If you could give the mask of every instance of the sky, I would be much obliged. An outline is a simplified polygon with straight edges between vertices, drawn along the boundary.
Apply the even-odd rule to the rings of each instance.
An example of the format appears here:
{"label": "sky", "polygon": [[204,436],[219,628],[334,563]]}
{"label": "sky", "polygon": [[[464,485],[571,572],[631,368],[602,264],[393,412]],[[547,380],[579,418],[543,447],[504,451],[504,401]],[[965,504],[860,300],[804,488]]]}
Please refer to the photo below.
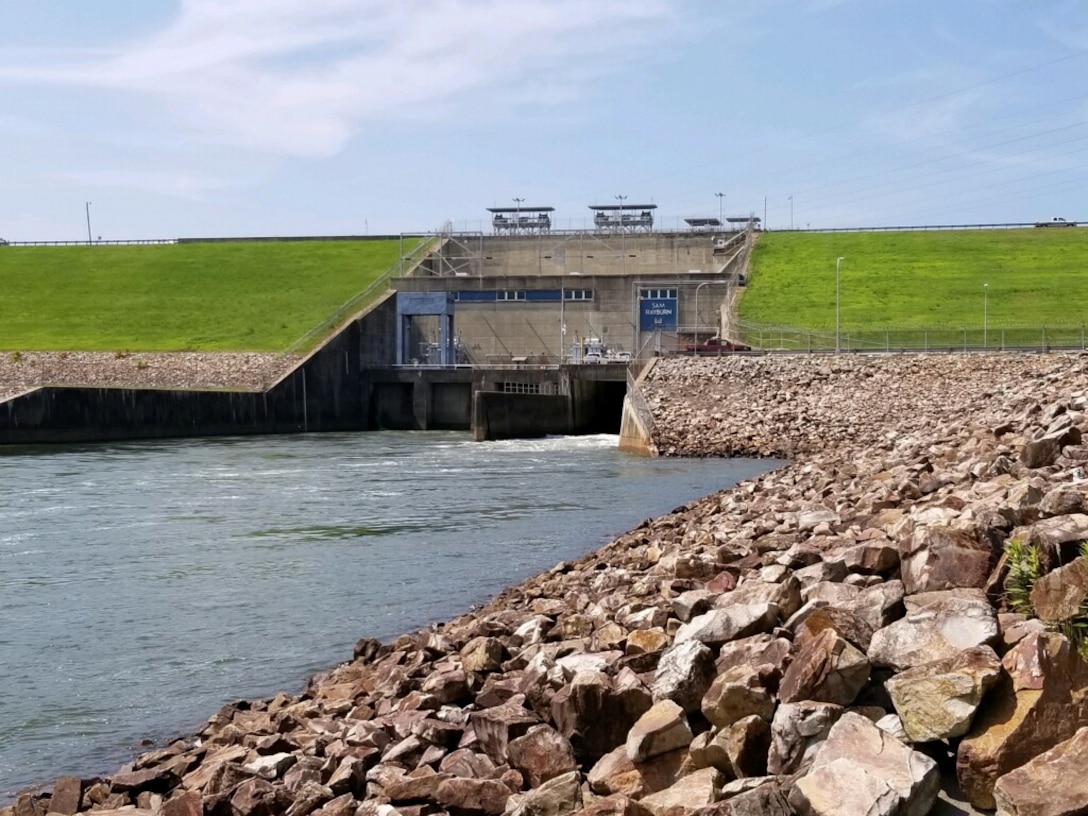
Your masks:
{"label": "sky", "polygon": [[17,241],[133,240],[208,237],[363,235],[490,229],[488,207],[553,206],[556,228],[589,226],[593,204],[655,204],[659,227],[677,227],[684,217],[759,216],[770,230],[1035,222],[1056,217],[1088,221],[1088,2],[1081,0],[284,0],[0,0],[0,238]]}

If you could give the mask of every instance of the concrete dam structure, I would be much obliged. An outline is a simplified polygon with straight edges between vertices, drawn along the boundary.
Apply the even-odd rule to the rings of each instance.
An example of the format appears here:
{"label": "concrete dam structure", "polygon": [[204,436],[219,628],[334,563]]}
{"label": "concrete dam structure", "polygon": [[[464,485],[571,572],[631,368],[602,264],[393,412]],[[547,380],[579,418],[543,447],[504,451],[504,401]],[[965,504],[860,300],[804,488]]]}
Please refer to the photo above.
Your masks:
{"label": "concrete dam structure", "polygon": [[400,429],[469,429],[478,440],[558,434],[620,432],[630,375],[655,356],[673,352],[683,335],[715,333],[722,324],[720,309],[743,276],[749,238],[738,232],[727,247],[708,234],[573,235],[439,236],[423,260],[390,281],[390,290],[345,325],[290,372],[263,392],[62,386],[37,388],[0,404],[0,444],[36,444],[221,435]]}

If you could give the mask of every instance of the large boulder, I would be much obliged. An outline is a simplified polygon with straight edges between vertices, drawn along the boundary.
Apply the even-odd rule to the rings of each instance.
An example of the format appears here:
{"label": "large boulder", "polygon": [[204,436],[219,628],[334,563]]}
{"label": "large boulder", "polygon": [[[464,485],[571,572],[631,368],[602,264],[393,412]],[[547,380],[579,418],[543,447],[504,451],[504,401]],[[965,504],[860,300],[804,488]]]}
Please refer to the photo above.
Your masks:
{"label": "large boulder", "polygon": [[886,681],[885,685],[901,721],[905,734],[911,742],[927,742],[935,740],[946,740],[966,734],[984,694],[996,683],[1001,671],[1001,661],[990,647],[982,646],[966,650],[957,656],[919,665],[904,671]]}
{"label": "large boulder", "polygon": [[701,711],[711,723],[720,728],[724,728],[749,715],[757,715],[768,720],[773,716],[775,705],[771,693],[763,686],[758,668],[740,665],[725,671],[715,677],[701,702]]}
{"label": "large boulder", "polygon": [[435,801],[452,812],[485,814],[485,816],[496,816],[504,812],[508,800],[512,792],[506,784],[497,779],[478,779],[462,777],[453,777],[442,780],[437,786],[434,796]]}
{"label": "large boulder", "polygon": [[559,732],[570,741],[579,760],[587,767],[615,748],[625,743],[629,730],[652,705],[651,694],[634,673],[624,668],[614,679],[598,671],[579,671],[571,681],[556,693],[549,704],[552,717]]}
{"label": "large boulder", "polygon": [[1032,759],[1024,765],[998,778],[994,788],[994,797],[999,816],[1077,816],[1088,812],[1088,727],[1079,730],[1071,737]]}
{"label": "large boulder", "polygon": [[861,715],[847,711],[831,729],[808,774],[797,781],[790,792],[789,802],[801,816],[925,816],[935,804],[940,784],[939,770],[935,761],[895,740]]}
{"label": "large boulder", "polygon": [[902,618],[875,632],[868,651],[868,658],[873,665],[901,670],[924,663],[955,657],[963,650],[995,642],[999,634],[997,619],[992,606],[981,590],[958,589],[925,593],[906,598],[907,614]]}
{"label": "large boulder", "polygon": [[688,816],[699,808],[712,804],[718,799],[725,779],[720,772],[713,768],[704,768],[681,778],[671,786],[659,792],[651,794],[640,800],[640,804],[657,816]]}
{"label": "large boulder", "polygon": [[550,725],[542,724],[531,727],[525,734],[510,741],[507,750],[510,765],[521,772],[530,787],[537,787],[548,780],[577,769],[577,763],[571,743]]}
{"label": "large boulder", "polygon": [[568,816],[582,807],[581,779],[576,770],[552,779],[540,786],[525,793],[513,795],[507,805],[506,812],[513,816]]}
{"label": "large boulder", "polygon": [[1052,623],[1070,620],[1082,612],[1085,602],[1088,597],[1088,559],[1080,557],[1070,563],[1060,567],[1040,577],[1033,586],[1030,596],[1032,605],[1037,615],[1041,620]]}
{"label": "large boulder", "polygon": [[496,638],[481,636],[472,639],[461,649],[460,654],[463,669],[467,672],[489,672],[496,671],[500,668],[506,651],[502,642]]}
{"label": "large boulder", "polygon": [[771,722],[771,743],[768,755],[768,772],[777,775],[795,773],[809,769],[831,728],[844,713],[843,707],[833,704],[805,701],[796,703],[783,703],[778,706]]}
{"label": "large boulder", "polygon": [[638,762],[690,745],[693,735],[682,708],[671,700],[664,700],[654,704],[634,725],[627,736],[626,745],[627,754],[632,761]]}
{"label": "large boulder", "polygon": [[960,743],[957,753],[957,773],[961,787],[971,804],[980,809],[995,809],[993,789],[997,779],[1072,736],[1080,728],[1088,725],[1088,669],[1066,638],[1056,633],[1031,633],[1005,655],[1002,661],[1005,673],[980,706],[970,730]]}
{"label": "large boulder", "polygon": [[756,777],[766,775],[767,769],[768,751],[771,739],[770,726],[767,720],[757,715],[750,715],[732,724],[719,735],[719,743],[724,747],[731,771],[736,777]]}
{"label": "large boulder", "polygon": [[870,664],[865,655],[831,628],[827,628],[814,637],[808,639],[794,658],[782,679],[779,694],[781,700],[788,703],[804,700],[849,705],[869,681]]}
{"label": "large boulder", "polygon": [[984,587],[997,557],[991,543],[974,531],[942,526],[917,528],[911,537],[901,542],[901,574],[906,594],[950,589],[958,587]]}
{"label": "large boulder", "polygon": [[472,712],[470,719],[475,734],[481,748],[497,764],[507,763],[507,749],[510,741],[525,734],[530,728],[540,722],[540,718],[513,699],[501,705]]}
{"label": "large boulder", "polygon": [[687,712],[697,710],[703,697],[715,676],[715,660],[713,652],[697,639],[677,643],[663,653],[658,664],[651,689],[652,697],[655,702],[665,699],[673,700]]}
{"label": "large boulder", "polygon": [[1044,565],[1047,569],[1052,569],[1068,559],[1066,555],[1075,552],[1083,541],[1088,540],[1088,514],[1076,513],[1042,519],[1019,531],[1014,531],[1014,535],[1021,539],[1024,544],[1035,547],[1043,557]]}
{"label": "large boulder", "polygon": [[674,642],[678,644],[688,640],[696,640],[711,647],[719,647],[727,642],[761,633],[770,632],[779,619],[779,609],[777,605],[764,601],[748,604],[739,604],[724,608],[716,608],[694,618],[679,628],[676,633]]}
{"label": "large boulder", "polygon": [[671,786],[688,769],[685,765],[689,752],[684,748],[679,748],[671,752],[656,756],[645,762],[635,762],[630,759],[624,746],[620,746],[600,759],[588,772],[587,781],[592,792],[604,796],[620,794],[637,799]]}

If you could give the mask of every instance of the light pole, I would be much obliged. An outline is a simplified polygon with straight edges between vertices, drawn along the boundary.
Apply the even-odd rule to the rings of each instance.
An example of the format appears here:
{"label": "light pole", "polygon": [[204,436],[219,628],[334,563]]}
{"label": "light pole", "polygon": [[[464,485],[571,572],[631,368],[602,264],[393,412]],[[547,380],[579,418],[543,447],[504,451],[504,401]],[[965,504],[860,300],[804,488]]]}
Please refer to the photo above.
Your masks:
{"label": "light pole", "polygon": [[794,218],[793,195],[789,196],[791,217],[790,218],[790,230],[792,231],[794,228]]}
{"label": "light pole", "polygon": [[520,233],[521,229],[520,220],[520,205],[526,199],[522,198],[512,198],[516,205],[515,219],[514,224],[516,232]]}
{"label": "light pole", "polygon": [[726,194],[719,192],[715,194],[719,200],[719,227],[723,226],[723,200]]}
{"label": "light pole", "polygon": [[699,311],[698,307],[699,291],[702,287],[708,285],[711,281],[705,281],[698,284],[695,291],[694,306],[695,304],[694,343],[697,348],[699,341]]}
{"label": "light pole", "polygon": [[623,218],[623,203],[627,197],[626,195],[616,195],[615,197],[619,202],[618,219],[621,235],[621,274],[625,274],[625,263],[626,259],[625,242],[625,236],[626,230]]}
{"label": "light pole", "polygon": [[89,201],[85,203],[88,239],[88,245],[93,243],[89,209],[91,205]]}
{"label": "light pole", "polygon": [[984,350],[988,347],[988,283],[984,283],[983,287],[984,291],[984,315],[983,338],[983,342]]}
{"label": "light pole", "polygon": [[840,272],[841,262],[844,258],[838,257],[836,263],[836,354],[841,353],[840,328],[841,325],[840,320],[841,293],[840,280]]}

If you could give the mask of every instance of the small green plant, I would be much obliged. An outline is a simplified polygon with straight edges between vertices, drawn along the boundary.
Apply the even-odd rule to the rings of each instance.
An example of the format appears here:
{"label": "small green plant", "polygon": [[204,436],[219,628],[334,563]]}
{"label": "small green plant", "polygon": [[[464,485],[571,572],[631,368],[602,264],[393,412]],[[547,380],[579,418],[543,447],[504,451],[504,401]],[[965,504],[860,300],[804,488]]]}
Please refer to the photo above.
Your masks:
{"label": "small green plant", "polygon": [[10,353],[10,359],[12,362],[17,364],[21,362],[23,358],[22,352],[17,350]]}
{"label": "small green plant", "polygon": [[1014,538],[1006,542],[1005,548],[1009,573],[1005,583],[1007,605],[1013,611],[1030,617],[1036,614],[1030,597],[1032,588],[1040,576],[1041,566],[1039,551],[1035,546]]}
{"label": "small green plant", "polygon": [[[1018,539],[1010,539],[1005,546],[1008,568],[1008,575],[1005,582],[1006,600],[1007,606],[1014,611],[1030,617],[1038,617],[1031,599],[1032,589],[1041,576],[1041,561],[1039,549],[1035,546]],[[1067,638],[1084,660],[1088,661],[1088,597],[1085,597],[1078,610],[1072,617],[1056,621],[1044,621],[1047,625]],[[1079,545],[1078,557],[1088,564],[1088,540]]]}

